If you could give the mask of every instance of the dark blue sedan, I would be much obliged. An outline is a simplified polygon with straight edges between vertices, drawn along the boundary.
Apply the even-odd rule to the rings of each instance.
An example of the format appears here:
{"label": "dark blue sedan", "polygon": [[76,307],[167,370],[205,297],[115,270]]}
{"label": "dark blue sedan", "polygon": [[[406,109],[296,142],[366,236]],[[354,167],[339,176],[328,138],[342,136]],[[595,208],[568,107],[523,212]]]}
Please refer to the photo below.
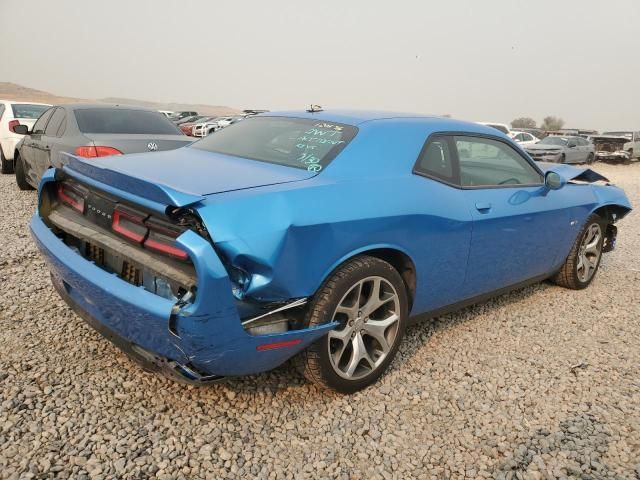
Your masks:
{"label": "dark blue sedan", "polygon": [[31,225],[34,238],[50,266],[53,283],[63,298],[90,324],[148,368],[197,384],[269,370],[294,356],[309,379],[343,392],[354,392],[374,382],[394,359],[410,316],[431,317],[546,278],[571,289],[586,288],[595,276],[603,254],[615,247],[616,222],[632,209],[624,192],[590,169],[534,163],[514,142],[490,127],[442,118],[390,113],[309,111],[259,115],[222,130],[190,146],[173,151],[83,160],[72,156],[63,168],[48,170],[40,186],[39,207]]}

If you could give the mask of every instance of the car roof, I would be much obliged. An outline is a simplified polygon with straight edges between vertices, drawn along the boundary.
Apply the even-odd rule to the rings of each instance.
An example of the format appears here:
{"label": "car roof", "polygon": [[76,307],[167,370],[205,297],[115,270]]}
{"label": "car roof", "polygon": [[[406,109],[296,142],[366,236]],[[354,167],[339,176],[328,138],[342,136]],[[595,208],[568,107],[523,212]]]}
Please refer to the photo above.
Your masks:
{"label": "car roof", "polygon": [[160,112],[156,110],[138,106],[131,105],[113,104],[108,104],[98,103],[94,104],[90,103],[71,103],[67,104],[58,105],[70,110],[93,109],[118,109],[133,110],[150,111],[160,113]]}
{"label": "car roof", "polygon": [[507,136],[493,128],[474,122],[453,119],[446,117],[414,113],[358,110],[325,110],[314,112],[295,110],[293,111],[282,111],[259,114],[251,117],[271,117],[276,116],[308,119],[346,124],[358,127],[371,122],[391,122],[399,119],[418,124],[428,125],[433,131],[461,131],[472,132],[496,136]]}
{"label": "car roof", "polygon": [[435,117],[426,115],[413,113],[365,110],[348,110],[332,109],[330,110],[322,110],[313,112],[298,110],[262,113],[257,116],[285,116],[337,122],[356,126],[368,121],[401,118],[430,118]]}

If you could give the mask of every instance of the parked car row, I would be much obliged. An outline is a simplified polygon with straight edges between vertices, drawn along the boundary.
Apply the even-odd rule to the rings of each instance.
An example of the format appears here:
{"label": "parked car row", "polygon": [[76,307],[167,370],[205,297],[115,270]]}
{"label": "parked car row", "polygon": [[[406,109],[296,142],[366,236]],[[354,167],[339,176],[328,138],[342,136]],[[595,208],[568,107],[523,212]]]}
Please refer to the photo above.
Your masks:
{"label": "parked car row", "polygon": [[509,136],[524,148],[535,160],[562,163],[591,163],[596,160],[606,161],[618,163],[630,163],[634,158],[640,160],[640,131],[613,131],[600,134],[595,130],[577,129],[564,129],[553,131],[544,131],[540,129],[525,129],[511,130],[506,124],[494,122],[477,122],[493,128]]}

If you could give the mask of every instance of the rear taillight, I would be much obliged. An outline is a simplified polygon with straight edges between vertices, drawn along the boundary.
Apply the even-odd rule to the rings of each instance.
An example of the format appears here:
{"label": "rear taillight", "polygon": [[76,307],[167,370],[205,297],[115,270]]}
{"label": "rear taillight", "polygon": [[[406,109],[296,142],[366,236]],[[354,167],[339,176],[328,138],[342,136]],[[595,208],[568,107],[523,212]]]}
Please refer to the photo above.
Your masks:
{"label": "rear taillight", "polygon": [[9,131],[15,133],[14,130],[15,127],[21,124],[20,123],[18,120],[12,120],[8,122],[8,127]]}
{"label": "rear taillight", "polygon": [[147,248],[181,260],[188,260],[188,254],[176,245],[176,238],[183,232],[169,223],[159,221],[155,219],[151,219],[145,223],[149,228],[149,234],[143,245]]}
{"label": "rear taillight", "polygon": [[113,231],[126,238],[134,242],[141,244],[145,239],[147,232],[147,227],[144,225],[144,221],[147,215],[141,213],[131,209],[119,205],[114,209],[112,217],[112,227]]}
{"label": "rear taillight", "polygon": [[89,145],[85,146],[80,146],[75,149],[75,154],[80,157],[89,158],[103,157],[115,155],[122,155],[123,153],[117,149],[112,147],[106,146],[100,146]]}
{"label": "rear taillight", "polygon": [[148,215],[133,209],[118,204],[114,210],[112,217],[112,230],[121,236],[129,240],[142,245],[145,248],[181,260],[188,260],[188,254],[176,245],[176,239],[183,231],[169,223],[152,218],[148,218]]}
{"label": "rear taillight", "polygon": [[83,214],[85,206],[85,199],[86,195],[78,189],[68,184],[61,183],[57,185],[57,198],[64,204],[74,209]]}

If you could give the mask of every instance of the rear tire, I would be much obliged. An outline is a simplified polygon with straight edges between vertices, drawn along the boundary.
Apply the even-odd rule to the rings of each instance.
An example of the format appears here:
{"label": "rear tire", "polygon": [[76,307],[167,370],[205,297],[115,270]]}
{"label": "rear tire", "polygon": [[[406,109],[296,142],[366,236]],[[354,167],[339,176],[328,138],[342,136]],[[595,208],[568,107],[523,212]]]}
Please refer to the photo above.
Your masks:
{"label": "rear tire", "polygon": [[586,163],[588,164],[592,164],[594,161],[594,154],[592,153],[590,153],[587,158]]}
{"label": "rear tire", "polygon": [[27,190],[34,190],[34,188],[27,182],[26,177],[24,169],[23,161],[18,153],[14,158],[15,166],[15,170],[16,182],[20,190],[26,191]]}
{"label": "rear tire", "polygon": [[14,169],[14,165],[13,161],[10,161],[6,159],[5,159],[1,146],[0,148],[0,170],[2,174],[8,174],[13,173]]}
{"label": "rear tire", "polygon": [[319,385],[345,393],[352,393],[362,389],[376,381],[384,372],[395,356],[404,334],[408,312],[408,303],[405,285],[397,270],[387,262],[371,256],[359,256],[341,265],[319,289],[309,307],[306,318],[309,328],[336,321],[339,325],[297,357],[298,364],[307,379]]}
{"label": "rear tire", "polygon": [[553,276],[551,280],[558,285],[568,288],[577,290],[586,288],[591,282],[595,276],[599,267],[602,256],[602,249],[606,231],[606,223],[603,218],[595,214],[591,214],[577,236],[570,252],[565,262],[558,273]]}

